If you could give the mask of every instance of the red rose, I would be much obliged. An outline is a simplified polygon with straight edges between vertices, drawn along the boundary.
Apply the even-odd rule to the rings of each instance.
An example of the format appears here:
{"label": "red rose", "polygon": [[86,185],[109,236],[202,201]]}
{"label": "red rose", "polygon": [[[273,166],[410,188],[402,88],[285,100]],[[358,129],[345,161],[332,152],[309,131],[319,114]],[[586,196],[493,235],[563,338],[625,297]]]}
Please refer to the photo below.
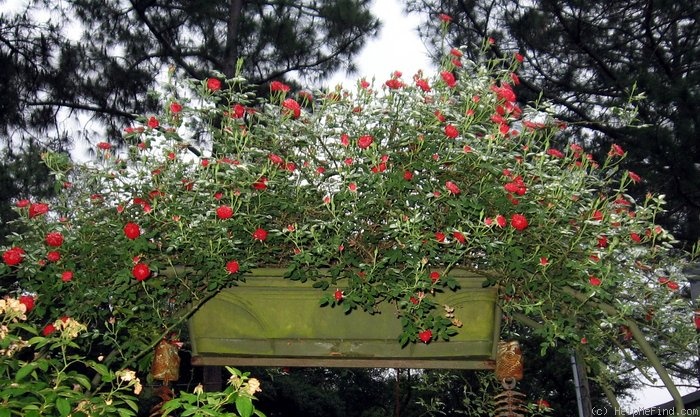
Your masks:
{"label": "red rose", "polygon": [[25,252],[22,248],[18,247],[13,247],[3,252],[3,261],[9,266],[13,266],[17,265],[22,262]]}
{"label": "red rose", "polygon": [[27,199],[20,199],[22,200],[18,200],[15,207],[22,208],[26,207],[30,205],[30,201]]}
{"label": "red rose", "polygon": [[268,232],[262,228],[257,228],[252,234],[252,236],[255,240],[264,241],[267,239]]}
{"label": "red rose", "polygon": [[344,297],[344,292],[338,289],[334,293],[334,299],[338,302],[342,301]]}
{"label": "red rose", "polygon": [[45,214],[48,212],[49,208],[48,204],[42,203],[34,203],[30,205],[29,210],[29,217],[32,218],[41,215]]}
{"label": "red rose", "polygon": [[417,86],[424,92],[430,92],[431,90],[431,88],[427,80],[419,78],[415,80],[416,87]]}
{"label": "red rose", "polygon": [[182,110],[182,105],[176,102],[172,102],[170,105],[170,111],[175,114],[180,113]]}
{"label": "red rose", "polygon": [[57,330],[53,324],[51,323],[52,324],[48,324],[43,328],[42,333],[43,336],[46,337],[52,334]]}
{"label": "red rose", "polygon": [[463,244],[466,242],[466,238],[463,233],[462,233],[458,231],[454,231],[453,233],[453,237],[460,243]]}
{"label": "red rose", "polygon": [[64,239],[62,234],[59,232],[51,232],[46,235],[45,241],[47,245],[54,247],[60,247],[63,243]]}
{"label": "red rose", "polygon": [[432,272],[431,272],[429,276],[431,280],[433,283],[437,282],[440,278],[440,273],[438,272],[434,271]]}
{"label": "red rose", "polygon": [[386,81],[385,84],[385,85],[391,89],[398,89],[402,87],[403,87],[404,84],[399,79],[393,78],[391,79]]}
{"label": "red rose", "polygon": [[612,157],[615,156],[621,157],[624,156],[625,152],[622,147],[614,143],[608,153],[608,156]]}
{"label": "red rose", "polygon": [[207,81],[207,88],[212,91],[216,91],[220,90],[221,86],[221,81],[215,78],[208,78]]}
{"label": "red rose", "polygon": [[123,231],[125,235],[128,239],[134,240],[140,236],[140,228],[137,224],[130,222],[124,226]]}
{"label": "red rose", "polygon": [[640,243],[641,241],[641,236],[637,233],[633,233],[635,232],[631,233],[630,232],[630,236],[631,240],[635,242],[636,243]]}
{"label": "red rose", "polygon": [[285,110],[285,115],[292,115],[293,118],[299,118],[301,113],[301,108],[298,102],[292,98],[288,98],[283,101],[282,106]]}
{"label": "red rose", "polygon": [[152,116],[148,119],[148,121],[147,123],[150,128],[155,129],[159,127],[159,122],[156,117]]}
{"label": "red rose", "polygon": [[438,15],[439,20],[444,23],[449,23],[451,22],[453,18],[449,15],[444,13],[442,13]]}
{"label": "red rose", "polygon": [[452,73],[448,71],[442,71],[440,74],[442,79],[448,86],[448,87],[452,88],[456,86],[456,79],[453,73]]}
{"label": "red rose", "polygon": [[51,262],[55,262],[59,261],[61,256],[59,252],[55,251],[49,251],[47,254],[47,260]]}
{"label": "red rose", "polygon": [[408,181],[411,181],[413,177],[413,173],[410,171],[406,170],[405,172],[404,170],[403,178]]}
{"label": "red rose", "polygon": [[439,242],[441,243],[444,242],[446,237],[444,233],[440,232],[436,232],[435,235],[435,239]]}
{"label": "red rose", "polygon": [[595,276],[590,276],[589,279],[589,283],[593,286],[600,286],[602,282],[603,281],[599,278]]}
{"label": "red rose", "polygon": [[232,107],[232,111],[231,115],[232,115],[236,118],[243,118],[245,114],[246,110],[244,106],[240,104],[236,104]]}
{"label": "red rose", "polygon": [[549,148],[546,153],[551,156],[558,158],[564,158],[565,155],[560,151],[556,149],[552,148]]}
{"label": "red rose", "polygon": [[279,81],[274,80],[270,84],[270,90],[274,92],[278,91],[283,92],[289,92],[291,88],[287,85]]}
{"label": "red rose", "polygon": [[276,154],[272,153],[271,152],[268,156],[268,159],[273,163],[280,166],[284,165],[284,161],[283,158]]}
{"label": "red rose", "polygon": [[226,269],[229,274],[234,274],[240,271],[240,267],[239,263],[235,260],[231,260],[226,263]]}
{"label": "red rose", "polygon": [[459,133],[458,129],[454,126],[450,124],[449,123],[446,127],[445,125],[444,131],[445,135],[449,138],[454,139],[459,135]]}
{"label": "red rose", "polygon": [[262,176],[256,182],[252,184],[252,188],[256,190],[263,190],[267,188],[268,179],[266,177]]}
{"label": "red rose", "polygon": [[134,278],[138,281],[142,281],[148,278],[151,274],[151,272],[148,266],[148,265],[142,263],[138,263],[133,267],[132,272],[132,274]]}
{"label": "red rose", "polygon": [[449,192],[455,195],[459,194],[461,191],[457,185],[451,181],[446,181],[445,186]]}
{"label": "red rose", "polygon": [[223,220],[231,218],[233,215],[233,209],[230,207],[226,205],[222,205],[216,209],[216,214],[218,218]]}
{"label": "red rose", "polygon": [[97,143],[97,148],[101,150],[107,150],[111,149],[111,144],[106,142],[101,142]]}
{"label": "red rose", "polygon": [[428,330],[426,330],[419,332],[418,336],[421,341],[427,344],[432,340],[432,332],[429,328]]}
{"label": "red rose", "polygon": [[25,306],[26,310],[26,312],[29,312],[34,308],[35,304],[35,298],[32,296],[27,295],[23,295],[19,297],[19,302]]}
{"label": "red rose", "polygon": [[506,226],[506,218],[502,215],[497,215],[496,220],[497,225],[502,228]]}
{"label": "red rose", "polygon": [[374,140],[372,136],[370,135],[364,135],[359,137],[358,142],[358,147],[361,149],[365,149],[372,145],[372,144]]}
{"label": "red rose", "polygon": [[511,226],[515,228],[516,230],[521,231],[527,228],[528,226],[528,222],[525,216],[521,214],[513,214],[510,221]]}
{"label": "red rose", "polygon": [[68,282],[72,281],[74,275],[72,271],[64,271],[61,276],[62,281],[64,282]]}

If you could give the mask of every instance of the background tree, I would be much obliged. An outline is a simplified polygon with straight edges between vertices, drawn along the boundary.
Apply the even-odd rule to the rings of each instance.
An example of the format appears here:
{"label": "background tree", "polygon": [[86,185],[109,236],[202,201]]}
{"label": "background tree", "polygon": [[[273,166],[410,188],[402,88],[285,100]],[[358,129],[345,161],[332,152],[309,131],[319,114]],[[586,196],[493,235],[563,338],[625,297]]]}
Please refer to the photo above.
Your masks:
{"label": "background tree", "polygon": [[[419,29],[421,37],[430,45],[440,45],[447,35],[446,44],[466,46],[465,53],[473,56],[490,36],[495,42],[487,48],[492,55],[508,55],[518,52],[525,58],[519,74],[521,82],[517,91],[522,101],[533,101],[543,97],[555,104],[557,117],[578,129],[577,142],[598,155],[608,151],[611,143],[619,143],[628,153],[626,168],[638,173],[654,192],[665,194],[668,201],[667,211],[662,217],[663,224],[673,230],[677,238],[692,245],[700,236],[700,148],[698,141],[700,98],[700,3],[691,0],[671,1],[634,0],[625,2],[595,1],[539,0],[527,3],[507,0],[462,0],[456,1],[410,0],[407,11],[422,13],[428,20]],[[615,108],[629,107],[631,97],[644,93],[643,99],[634,103],[638,108],[637,127],[626,127]],[[445,34],[436,16],[441,12],[453,18],[449,31]],[[429,47],[432,52],[440,48]]]}
{"label": "background tree", "polygon": [[[71,0],[60,4],[41,0],[33,0],[19,13],[0,16],[0,90],[5,98],[0,118],[0,135],[7,137],[18,127],[23,129],[19,140],[33,135],[43,139],[50,130],[56,136],[57,114],[88,117],[98,122],[99,130],[107,126],[107,137],[116,140],[125,122],[136,114],[155,110],[146,93],[169,65],[191,77],[201,79],[218,72],[227,77],[233,76],[239,59],[243,60],[242,74],[253,83],[262,84],[288,77],[320,78],[339,69],[353,69],[353,59],[365,41],[376,35],[380,23],[369,11],[369,0],[343,0],[330,2],[273,0],[186,1],[162,2],[147,0],[129,0],[110,2]],[[45,10],[53,10],[48,21]]]}

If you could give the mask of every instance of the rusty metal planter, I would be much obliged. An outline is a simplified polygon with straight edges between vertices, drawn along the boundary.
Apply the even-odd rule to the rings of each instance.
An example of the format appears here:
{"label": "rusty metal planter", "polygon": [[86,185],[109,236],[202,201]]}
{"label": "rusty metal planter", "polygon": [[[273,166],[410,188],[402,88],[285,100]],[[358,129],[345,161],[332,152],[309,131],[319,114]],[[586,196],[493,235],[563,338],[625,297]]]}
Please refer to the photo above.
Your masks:
{"label": "rusty metal planter", "polygon": [[251,272],[240,286],[224,290],[206,303],[194,314],[189,323],[194,365],[368,367],[391,367],[477,369],[493,369],[498,336],[500,315],[496,306],[496,291],[492,288],[482,288],[483,277],[463,271],[455,271],[450,274],[457,279],[461,289],[435,294],[436,302],[455,307],[455,316],[465,323],[450,341],[434,341],[429,344],[410,344],[403,348],[399,345],[400,323],[388,304],[376,315],[357,310],[345,315],[341,308],[319,307],[321,292],[309,283],[304,284],[284,279],[284,269],[259,269]]}

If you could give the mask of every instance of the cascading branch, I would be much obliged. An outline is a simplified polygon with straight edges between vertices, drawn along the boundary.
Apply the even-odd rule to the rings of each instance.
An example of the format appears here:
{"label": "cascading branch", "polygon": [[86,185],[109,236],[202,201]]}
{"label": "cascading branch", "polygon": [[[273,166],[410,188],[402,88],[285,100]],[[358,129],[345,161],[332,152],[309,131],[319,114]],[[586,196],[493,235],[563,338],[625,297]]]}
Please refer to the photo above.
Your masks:
{"label": "cascading branch", "polygon": [[374,311],[378,303],[392,303],[405,331],[397,336],[401,344],[447,339],[457,331],[454,321],[424,295],[456,288],[448,273],[455,268],[476,270],[488,277],[485,285],[498,286],[505,314],[534,326],[552,346],[560,342],[579,346],[593,359],[629,345],[610,343],[628,335],[630,320],[649,332],[665,335],[660,350],[692,345],[691,327],[683,315],[690,306],[677,295],[685,280],[676,266],[681,260],[672,250],[673,237],[654,222],[664,197],[651,195],[637,202],[626,191],[644,182],[636,173],[617,169],[625,150],[614,145],[604,161],[597,161],[568,135],[566,124],[551,118],[546,111],[522,107],[516,96],[518,55],[503,61],[469,62],[454,48],[436,76],[393,74],[382,84],[360,80],[353,90],[293,93],[281,81],[270,84],[270,99],[256,98],[242,78],[166,83],[161,94],[163,113],[142,117],[141,124],[125,129],[126,149],[116,149],[106,142],[98,143],[96,161],[74,166],[49,154],[44,159],[64,188],[54,202],[17,201],[26,231],[3,250],[3,291],[32,294],[37,299],[32,319],[46,324],[66,315],[85,321],[103,348],[128,358],[182,323],[186,314],[220,289],[237,283],[252,267],[288,266],[290,280],[311,280],[322,292],[322,303],[339,308]]}

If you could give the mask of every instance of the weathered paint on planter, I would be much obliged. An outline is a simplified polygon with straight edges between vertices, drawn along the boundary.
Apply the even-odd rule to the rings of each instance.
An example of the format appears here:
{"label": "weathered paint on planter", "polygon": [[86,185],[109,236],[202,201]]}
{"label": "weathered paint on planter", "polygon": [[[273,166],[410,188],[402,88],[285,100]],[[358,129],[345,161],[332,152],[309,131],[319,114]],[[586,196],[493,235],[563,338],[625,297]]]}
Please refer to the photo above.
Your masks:
{"label": "weathered paint on planter", "polygon": [[369,314],[360,310],[345,314],[341,308],[320,307],[319,302],[322,292],[308,284],[283,279],[284,269],[258,269],[247,275],[245,283],[223,291],[203,305],[190,320],[190,336],[193,346],[193,365],[305,366],[344,367],[399,367],[422,368],[493,369],[498,336],[500,315],[496,306],[496,291],[492,288],[482,288],[483,277],[463,271],[455,271],[450,274],[457,279],[461,289],[435,294],[436,302],[454,307],[456,317],[464,323],[458,334],[447,341],[434,341],[429,344],[417,343],[401,348],[397,340],[402,328],[390,305],[383,306],[379,314]]}

